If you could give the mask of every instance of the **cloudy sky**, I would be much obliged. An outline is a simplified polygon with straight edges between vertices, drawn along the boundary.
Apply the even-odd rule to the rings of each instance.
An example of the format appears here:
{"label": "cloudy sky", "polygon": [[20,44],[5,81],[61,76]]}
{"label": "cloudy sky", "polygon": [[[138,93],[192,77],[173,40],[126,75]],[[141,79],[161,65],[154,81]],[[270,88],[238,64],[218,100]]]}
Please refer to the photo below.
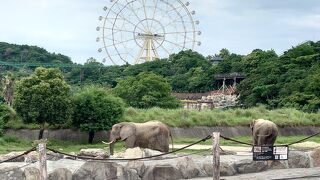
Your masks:
{"label": "cloudy sky", "polygon": [[[266,50],[273,49],[279,54],[291,47],[307,40],[311,40],[316,41],[320,40],[320,0],[189,0],[191,9],[196,11],[195,19],[200,21],[199,29],[203,32],[200,38],[202,45],[195,50],[205,55],[211,55],[219,52],[220,49],[226,48],[233,52],[241,54],[246,54],[257,48]],[[94,40],[100,35],[95,29],[100,23],[97,18],[104,13],[102,9],[105,5],[110,4],[109,0],[0,0],[0,15],[1,19],[0,34],[0,41],[18,44],[24,44],[40,46],[51,52],[61,53],[71,57],[74,62],[82,63],[91,57],[101,60],[104,56],[96,51],[101,45]]]}

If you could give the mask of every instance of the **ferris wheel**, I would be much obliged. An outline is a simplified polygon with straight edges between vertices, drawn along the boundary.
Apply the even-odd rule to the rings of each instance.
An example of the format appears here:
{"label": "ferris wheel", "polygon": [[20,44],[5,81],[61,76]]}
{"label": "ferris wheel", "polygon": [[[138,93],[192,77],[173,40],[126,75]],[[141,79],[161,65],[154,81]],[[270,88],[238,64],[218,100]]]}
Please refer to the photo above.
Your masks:
{"label": "ferris wheel", "polygon": [[190,2],[183,2],[180,0],[110,0],[110,5],[103,8],[105,12],[104,16],[100,16],[101,25],[96,28],[96,30],[101,32],[101,36],[96,39],[97,42],[102,42],[103,46],[97,50],[101,52],[105,51],[106,56],[103,60],[103,63],[111,63],[116,65],[125,64],[138,64],[169,56],[182,50],[194,49],[195,45],[201,45],[201,41],[197,41],[197,37],[202,32],[197,30],[196,26],[200,21],[193,21],[193,15],[195,15],[195,11],[189,11]]}

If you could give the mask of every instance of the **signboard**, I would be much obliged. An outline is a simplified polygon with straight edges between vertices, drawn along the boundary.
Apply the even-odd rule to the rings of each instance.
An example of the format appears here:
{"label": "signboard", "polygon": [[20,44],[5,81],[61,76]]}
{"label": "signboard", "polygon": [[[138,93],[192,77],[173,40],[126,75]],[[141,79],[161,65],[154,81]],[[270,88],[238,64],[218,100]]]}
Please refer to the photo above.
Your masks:
{"label": "signboard", "polygon": [[288,152],[289,148],[288,145],[282,145],[280,146],[253,146],[253,160],[256,161],[277,160],[288,160]]}

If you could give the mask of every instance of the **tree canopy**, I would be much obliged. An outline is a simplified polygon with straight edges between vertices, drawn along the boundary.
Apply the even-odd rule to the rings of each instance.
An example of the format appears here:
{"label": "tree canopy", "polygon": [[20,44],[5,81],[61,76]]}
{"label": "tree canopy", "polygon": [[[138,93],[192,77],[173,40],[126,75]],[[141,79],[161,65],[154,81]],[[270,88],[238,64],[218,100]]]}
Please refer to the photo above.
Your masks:
{"label": "tree canopy", "polygon": [[[41,67],[36,69],[34,73],[31,76],[24,78],[17,82],[14,94],[14,107],[25,123],[35,123],[40,124],[43,130],[45,123],[52,124],[61,124],[65,123],[70,119],[71,115],[70,87],[64,80],[62,73],[58,69],[52,68],[46,69]],[[43,138],[41,132],[39,138]]]}
{"label": "tree canopy", "polygon": [[113,96],[105,89],[100,87],[94,86],[87,86],[82,89],[74,95],[73,102],[74,102],[73,125],[78,128],[84,131],[89,131],[89,143],[93,143],[94,132],[101,130],[109,130],[116,123],[117,123],[122,116],[124,111],[124,104],[121,99]]}
{"label": "tree canopy", "polygon": [[119,81],[118,85],[114,89],[115,94],[124,99],[127,104],[133,107],[142,108],[160,107],[163,108],[176,108],[180,106],[179,102],[171,95],[171,88],[169,83],[162,77],[153,73],[148,72],[144,72],[135,76],[131,76]]}

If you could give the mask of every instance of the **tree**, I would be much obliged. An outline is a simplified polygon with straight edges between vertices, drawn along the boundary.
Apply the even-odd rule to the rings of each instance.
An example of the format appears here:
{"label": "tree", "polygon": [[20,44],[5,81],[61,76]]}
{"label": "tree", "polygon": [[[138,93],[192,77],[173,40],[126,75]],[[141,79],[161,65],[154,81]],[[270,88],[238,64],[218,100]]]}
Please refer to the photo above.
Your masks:
{"label": "tree", "polygon": [[22,118],[25,123],[36,123],[40,125],[41,129],[39,135],[39,139],[41,139],[43,134],[44,128],[46,123],[50,125],[57,124],[62,124],[67,122],[71,117],[71,111],[70,86],[64,81],[62,73],[58,69],[52,68],[47,69],[41,67],[36,69],[34,73],[31,76],[24,78],[17,82],[15,97],[14,106],[17,112]]}
{"label": "tree", "polygon": [[114,89],[115,94],[124,99],[126,103],[133,107],[140,108],[149,108],[153,107],[168,108],[176,108],[180,106],[180,103],[171,95],[172,91],[169,83],[162,77],[153,73],[144,72],[134,77],[131,76],[119,81],[118,85]]}
{"label": "tree", "polygon": [[88,142],[91,144],[93,141],[95,132],[101,130],[107,130],[111,129],[112,125],[118,122],[122,116],[124,111],[124,104],[121,99],[113,96],[107,91],[101,87],[93,86],[87,86],[81,91],[75,94],[73,100],[74,104],[73,125],[78,128],[79,128],[83,131],[88,131],[89,135]]}

